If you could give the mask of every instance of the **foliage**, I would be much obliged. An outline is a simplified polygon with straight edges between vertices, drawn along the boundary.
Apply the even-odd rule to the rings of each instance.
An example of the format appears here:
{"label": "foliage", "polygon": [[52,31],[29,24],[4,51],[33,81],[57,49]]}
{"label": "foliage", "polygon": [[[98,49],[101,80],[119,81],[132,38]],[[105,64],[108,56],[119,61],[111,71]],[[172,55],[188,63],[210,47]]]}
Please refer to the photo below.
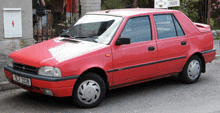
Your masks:
{"label": "foliage", "polygon": [[105,0],[103,1],[107,4],[108,8],[106,6],[102,1],[101,10],[114,9],[125,8],[125,4],[126,6],[125,2],[124,2],[121,0]]}
{"label": "foliage", "polygon": [[138,3],[138,7],[143,8],[154,8],[154,0],[139,0]]}
{"label": "foliage", "polygon": [[[216,35],[216,39],[220,40],[219,33],[215,33],[218,35]],[[217,28],[216,30],[218,30]]]}
{"label": "foliage", "polygon": [[190,1],[186,2],[188,1],[183,1],[179,4],[182,4],[178,7],[172,8],[174,9],[182,11],[185,15],[189,17],[191,21],[192,20],[194,22],[199,22],[200,17],[199,16],[199,12],[198,14],[199,10],[199,2],[198,4],[199,0],[193,0],[195,1]]}
{"label": "foliage", "polygon": [[46,9],[51,10],[52,8],[52,4],[51,0],[44,0],[46,5]]}
{"label": "foliage", "polygon": [[220,24],[220,13],[219,15],[220,11],[220,0],[212,0],[212,2],[211,6],[212,10],[211,14],[212,20],[214,24],[212,25],[214,29],[219,29],[220,27],[219,28]]}
{"label": "foliage", "polygon": [[212,18],[210,18],[210,25],[213,26],[214,26],[214,19]]}
{"label": "foliage", "polygon": [[[174,9],[182,11],[183,13],[189,17],[192,21],[197,22],[201,22],[200,19],[199,13],[198,13],[201,6],[200,7],[199,1],[201,0],[181,0],[182,2],[181,1],[181,6],[172,8],[168,8],[170,9]],[[107,5],[110,8],[108,9],[124,8],[128,8],[133,7],[133,4],[134,0],[104,0],[104,1]],[[154,0],[137,0],[138,2],[137,1],[137,6],[140,8],[154,8]],[[101,8],[102,10],[106,10],[107,9],[106,5],[102,2],[102,6]]]}

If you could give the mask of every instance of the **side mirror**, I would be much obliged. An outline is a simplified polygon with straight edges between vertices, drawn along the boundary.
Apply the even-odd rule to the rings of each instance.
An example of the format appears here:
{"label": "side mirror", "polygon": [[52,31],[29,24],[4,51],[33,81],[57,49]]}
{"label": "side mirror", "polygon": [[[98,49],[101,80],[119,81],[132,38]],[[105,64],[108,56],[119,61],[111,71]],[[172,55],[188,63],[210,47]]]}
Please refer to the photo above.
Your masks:
{"label": "side mirror", "polygon": [[121,45],[126,44],[130,44],[130,38],[119,37],[116,42],[115,45]]}

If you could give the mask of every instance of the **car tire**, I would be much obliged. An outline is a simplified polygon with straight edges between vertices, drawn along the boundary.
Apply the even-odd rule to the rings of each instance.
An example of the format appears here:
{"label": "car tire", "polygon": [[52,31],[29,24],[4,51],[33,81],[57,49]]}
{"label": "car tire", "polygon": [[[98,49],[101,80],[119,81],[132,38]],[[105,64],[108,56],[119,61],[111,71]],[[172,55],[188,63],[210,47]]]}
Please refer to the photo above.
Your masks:
{"label": "car tire", "polygon": [[78,106],[82,108],[89,108],[96,107],[104,98],[106,92],[106,88],[104,80],[98,75],[95,73],[93,73],[89,72],[77,80],[76,85],[74,87],[72,96],[73,98],[74,103]]}
{"label": "car tire", "polygon": [[179,75],[180,79],[185,83],[190,84],[197,82],[201,74],[201,67],[202,69],[201,63],[202,63],[200,58],[197,56],[192,56],[192,58],[191,56],[185,65],[182,71]]}

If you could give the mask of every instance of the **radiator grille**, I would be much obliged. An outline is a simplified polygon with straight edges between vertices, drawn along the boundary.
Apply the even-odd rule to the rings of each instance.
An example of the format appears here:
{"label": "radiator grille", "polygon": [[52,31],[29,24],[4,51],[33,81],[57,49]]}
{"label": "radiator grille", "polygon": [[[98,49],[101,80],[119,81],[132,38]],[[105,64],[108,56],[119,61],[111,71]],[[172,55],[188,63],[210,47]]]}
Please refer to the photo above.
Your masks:
{"label": "radiator grille", "polygon": [[17,63],[13,63],[13,69],[24,72],[32,74],[37,74],[37,72],[38,68],[26,65]]}

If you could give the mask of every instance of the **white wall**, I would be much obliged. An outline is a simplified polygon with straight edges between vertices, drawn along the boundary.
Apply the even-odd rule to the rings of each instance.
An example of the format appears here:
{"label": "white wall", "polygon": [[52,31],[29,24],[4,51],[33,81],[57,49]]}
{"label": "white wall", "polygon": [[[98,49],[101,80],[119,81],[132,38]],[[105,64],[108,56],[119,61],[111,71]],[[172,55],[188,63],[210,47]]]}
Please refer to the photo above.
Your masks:
{"label": "white wall", "polygon": [[81,6],[82,15],[83,15],[88,12],[96,11],[101,10],[101,0],[80,0]]}

